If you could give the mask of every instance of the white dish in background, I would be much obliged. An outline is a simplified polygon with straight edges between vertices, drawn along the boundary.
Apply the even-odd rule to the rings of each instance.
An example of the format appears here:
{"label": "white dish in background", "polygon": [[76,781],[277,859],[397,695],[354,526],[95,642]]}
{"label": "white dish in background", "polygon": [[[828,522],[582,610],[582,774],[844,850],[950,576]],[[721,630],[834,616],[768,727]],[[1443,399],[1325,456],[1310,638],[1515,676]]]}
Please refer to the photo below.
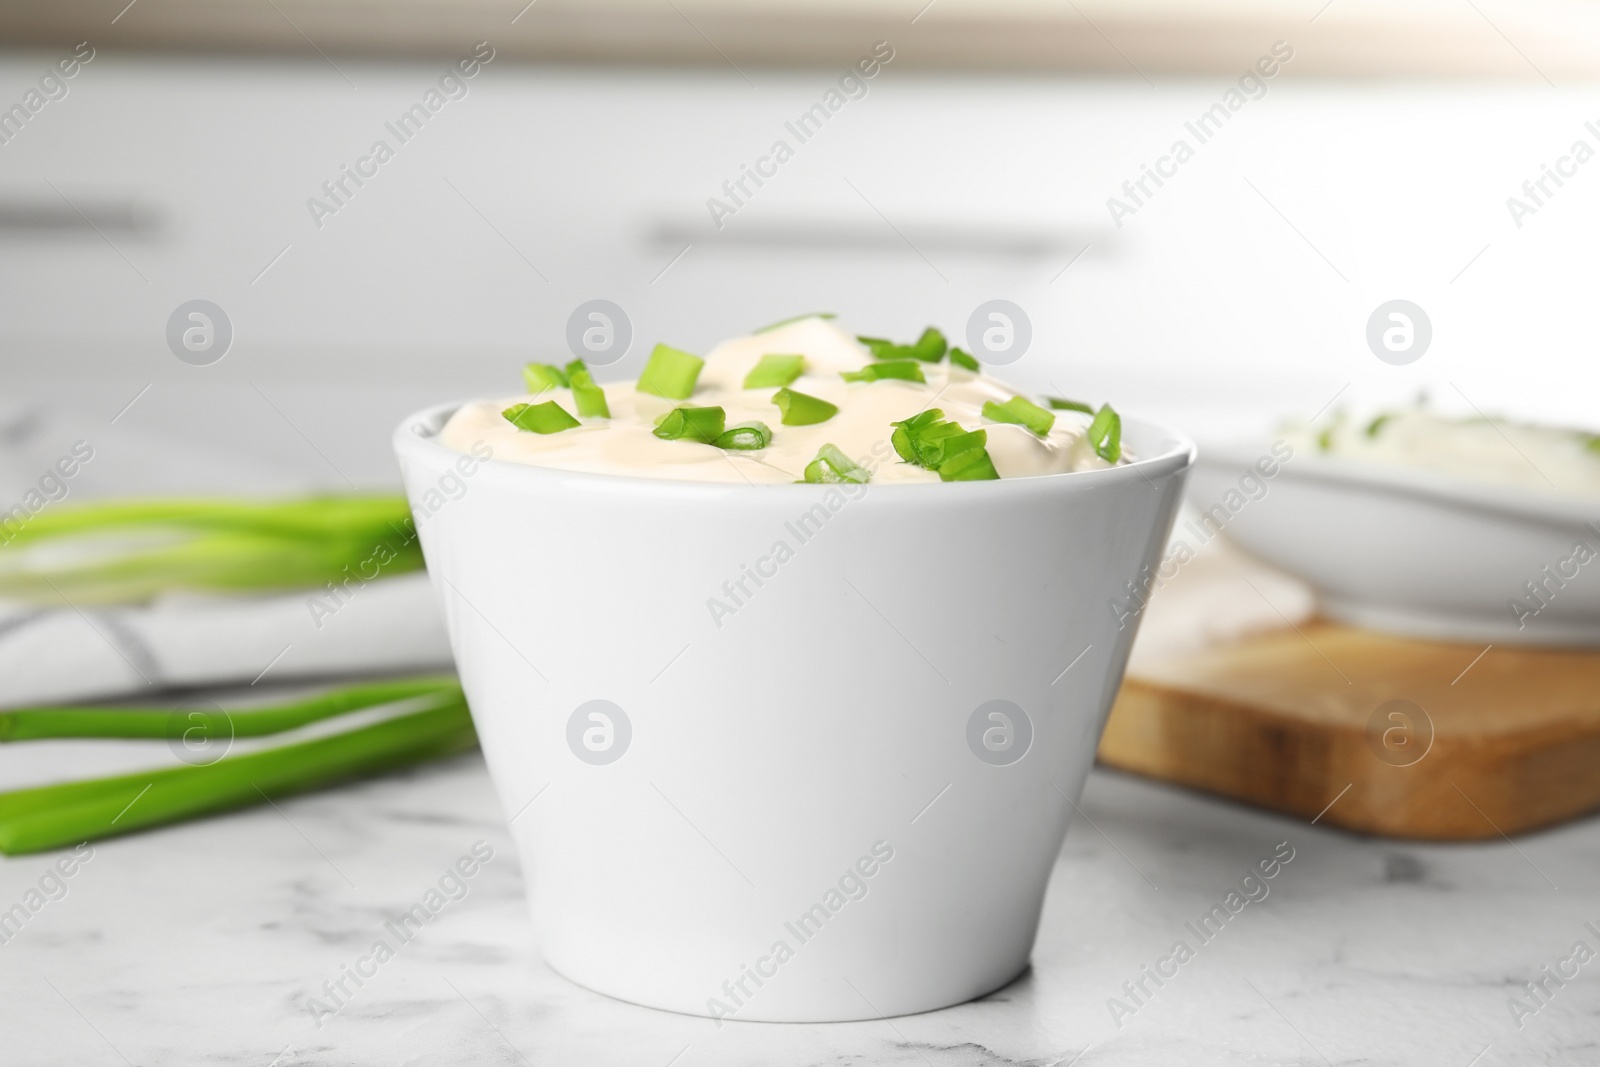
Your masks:
{"label": "white dish in background", "polygon": [[[1120,626],[1110,605],[1161,553],[1195,452],[1190,441],[1143,423],[1124,421],[1124,439],[1140,461],[1106,470],[1006,480],[855,487],[674,482],[479,460],[434,441],[454,404],[409,417],[394,434],[397,453],[479,736],[526,873],[539,948],[552,968],[584,986],[628,1001],[693,1014],[767,1021],[840,1021],[931,1010],[990,993],[1026,968],[1046,887],[1122,675],[1137,625]],[[749,565],[773,572],[718,627],[707,604]],[[839,506],[801,543],[794,529],[813,508]],[[1022,710],[1010,732],[988,713],[996,700]],[[611,728],[586,716],[596,700],[613,703]],[[820,927],[802,940],[793,927],[806,914]],[[780,539],[793,551],[780,566],[769,558]],[[598,729],[589,757],[578,753],[586,729]]]}
{"label": "white dish in background", "polygon": [[1471,482],[1416,468],[1329,457],[1299,449],[1269,477],[1255,464],[1271,454],[1267,445],[1234,445],[1206,447],[1191,477],[1187,501],[1204,515],[1211,508],[1210,532],[1226,512],[1225,531],[1232,540],[1261,559],[1305,579],[1317,592],[1320,612],[1335,620],[1403,635],[1448,640],[1564,646],[1600,646],[1600,499]]}

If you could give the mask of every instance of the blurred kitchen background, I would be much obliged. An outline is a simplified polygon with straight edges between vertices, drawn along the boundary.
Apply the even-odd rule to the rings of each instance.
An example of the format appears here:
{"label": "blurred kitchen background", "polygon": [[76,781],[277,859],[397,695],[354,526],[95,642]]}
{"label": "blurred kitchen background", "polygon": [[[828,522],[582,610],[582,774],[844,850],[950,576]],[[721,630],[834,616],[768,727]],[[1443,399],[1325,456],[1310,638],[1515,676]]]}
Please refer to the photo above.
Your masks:
{"label": "blurred kitchen background", "polygon": [[[1033,323],[1030,351],[1005,372],[1021,384],[1175,422],[1206,440],[1261,432],[1279,418],[1430,394],[1442,405],[1600,428],[1594,330],[1600,171],[1574,144],[1600,149],[1600,10],[1587,3],[1486,0],[1152,0],[784,2],[780,0],[133,0],[71,0],[0,7],[0,109],[21,105],[27,119],[0,117],[0,487],[12,501],[80,438],[95,448],[72,493],[379,488],[398,485],[387,437],[402,414],[438,399],[518,392],[522,361],[567,359],[566,322],[578,304],[602,297],[626,310],[635,340],[600,379],[633,375],[657,339],[693,350],[795,312],[832,310],[857,331],[909,338],[930,322],[959,338],[974,307],[996,297],[1020,304]],[[1380,362],[1366,342],[1368,316],[1390,299],[1414,301],[1432,321],[1429,350],[1406,367]],[[168,349],[168,317],[195,298],[220,306],[234,334],[222,360],[196,367]],[[788,129],[881,41],[893,57],[803,145]],[[387,128],[473,53],[493,57],[403,145]],[[782,138],[795,153],[718,228],[707,205]],[[316,218],[307,204],[382,139],[396,150],[335,213]],[[1195,153],[1139,204],[1124,190],[1182,139]],[[1242,103],[1203,145],[1186,126],[1233,92]],[[1532,212],[1514,218],[1507,201],[1560,165]],[[1240,82],[1264,58],[1288,54],[1269,78]],[[93,55],[63,79],[57,61]],[[1137,209],[1113,218],[1110,197]]]}

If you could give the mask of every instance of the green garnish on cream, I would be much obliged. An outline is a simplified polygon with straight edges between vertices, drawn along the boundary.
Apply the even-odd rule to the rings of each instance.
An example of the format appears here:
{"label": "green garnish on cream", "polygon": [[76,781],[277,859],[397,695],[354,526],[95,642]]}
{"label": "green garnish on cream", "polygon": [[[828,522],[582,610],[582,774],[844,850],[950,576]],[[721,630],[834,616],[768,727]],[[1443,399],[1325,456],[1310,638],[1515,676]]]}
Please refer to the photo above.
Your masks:
{"label": "green garnish on cream", "polygon": [[832,443],[825,443],[820,448],[816,457],[805,467],[803,480],[807,483],[838,483],[847,482],[861,484],[870,481],[869,473],[853,461]]}
{"label": "green garnish on cream", "polygon": [[534,395],[556,388],[563,388],[569,385],[568,375],[555,365],[535,362],[530,362],[524,366],[523,373],[528,393]]}
{"label": "green garnish on cream", "polygon": [[637,382],[636,390],[669,399],[686,399],[691,395],[704,364],[702,359],[689,353],[658,342]]}
{"label": "green garnish on cream", "polygon": [[577,427],[582,424],[555,401],[548,401],[537,404],[517,403],[502,412],[504,418],[520,430],[546,435]]}
{"label": "green garnish on cream", "polygon": [[1001,405],[987,400],[981,410],[982,416],[996,422],[1023,425],[1040,437],[1047,436],[1056,420],[1054,414],[1019,395]]}
{"label": "green garnish on cream", "polygon": [[725,450],[742,451],[751,451],[763,449],[770,443],[773,431],[764,423],[758,420],[729,427],[712,443]]}
{"label": "green garnish on cream", "polygon": [[981,372],[981,365],[977,359],[959,347],[951,347],[948,352],[948,358],[951,364],[973,372]]}
{"label": "green garnish on cream", "polygon": [[1087,438],[1099,457],[1109,463],[1117,463],[1121,457],[1121,417],[1108,405],[1102,405],[1087,430]]}
{"label": "green garnish on cream", "polygon": [[719,406],[696,407],[685,406],[675,408],[661,417],[656,424],[654,435],[664,440],[685,440],[714,445],[725,432],[725,410]]}
{"label": "green garnish on cream", "polygon": [[784,387],[774,394],[772,401],[781,411],[781,424],[791,426],[813,425],[827,421],[838,413],[839,408],[830,402]]}
{"label": "green garnish on cream", "polygon": [[907,420],[894,423],[890,441],[902,459],[909,463],[936,471],[944,481],[998,479],[998,475],[986,450],[987,435],[985,430],[966,431],[957,423],[945,421],[941,409],[929,409]]}
{"label": "green garnish on cream", "polygon": [[801,376],[804,370],[805,358],[801,355],[779,354],[768,354],[762,356],[755,367],[748,373],[743,382],[743,389],[782,387],[790,385]]}
{"label": "green garnish on cream", "polygon": [[883,380],[905,380],[926,383],[922,368],[916,360],[906,360],[888,360],[871,363],[858,371],[850,371],[840,372],[846,382],[873,382]]}
{"label": "green garnish on cream", "polygon": [[1046,397],[1047,403],[1052,410],[1065,410],[1078,412],[1091,415],[1095,414],[1095,410],[1091,405],[1078,401],[1054,397]]}
{"label": "green garnish on cream", "polygon": [[582,360],[574,360],[566,366],[566,373],[579,417],[610,417],[610,410],[603,390],[594,382],[590,373]]}
{"label": "green garnish on cream", "polygon": [[914,344],[907,345],[899,344],[880,338],[858,336],[857,340],[869,349],[872,359],[888,361],[912,360],[935,363],[944,358],[948,346],[944,336],[937,328],[927,327]]}

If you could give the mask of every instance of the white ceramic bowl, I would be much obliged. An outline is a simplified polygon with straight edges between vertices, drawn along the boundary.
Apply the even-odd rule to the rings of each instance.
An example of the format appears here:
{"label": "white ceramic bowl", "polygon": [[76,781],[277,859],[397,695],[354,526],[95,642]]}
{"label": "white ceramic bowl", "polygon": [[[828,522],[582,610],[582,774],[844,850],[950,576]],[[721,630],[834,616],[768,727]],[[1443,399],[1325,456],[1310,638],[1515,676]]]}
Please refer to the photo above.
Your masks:
{"label": "white ceramic bowl", "polygon": [[[484,752],[528,877],[537,941],[550,966],[581,985],[631,1002],[722,1019],[804,1021],[863,1019],[928,1010],[978,997],[1012,981],[1027,965],[1047,881],[1119,683],[1134,633],[1109,606],[1163,548],[1194,452],[1191,442],[1146,424],[1125,423],[1125,439],[1141,462],[1104,471],[994,482],[853,487],[724,485],[583,474],[464,457],[433,440],[454,405],[419,412],[397,429],[395,446]],[[736,604],[726,591],[749,567],[765,573]]]}
{"label": "white ceramic bowl", "polygon": [[[1317,591],[1320,612],[1337,620],[1394,633],[1445,640],[1575,646],[1600,644],[1600,558],[1600,502],[1543,492],[1467,482],[1429,471],[1298,452],[1267,478],[1255,465],[1271,453],[1267,446],[1208,446],[1190,479],[1188,497],[1195,509],[1215,514],[1204,531],[1223,525],[1228,536],[1253,554],[1306,580]],[[1200,537],[1191,521],[1178,532],[1192,542]]]}

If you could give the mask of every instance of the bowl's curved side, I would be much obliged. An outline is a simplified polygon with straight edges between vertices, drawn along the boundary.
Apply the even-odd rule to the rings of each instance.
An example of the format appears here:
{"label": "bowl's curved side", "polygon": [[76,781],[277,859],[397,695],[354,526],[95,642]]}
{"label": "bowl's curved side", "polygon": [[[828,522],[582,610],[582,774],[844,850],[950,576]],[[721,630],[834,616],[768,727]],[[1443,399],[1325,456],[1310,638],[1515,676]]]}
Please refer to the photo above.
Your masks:
{"label": "bowl's curved side", "polygon": [[1026,966],[1048,877],[1125,666],[1136,623],[1115,607],[1164,546],[1193,448],[1176,435],[1136,425],[1134,438],[1170,447],[1142,468],[974,485],[746,487],[571,474],[466,458],[418,437],[408,419],[396,441],[422,541],[487,759],[524,862],[541,950],[553,967],[585,986],[634,1002],[690,1013],[764,1020],[842,1020],[933,1009],[985,994]]}
{"label": "bowl's curved side", "polygon": [[1414,636],[1559,645],[1600,644],[1600,577],[1588,573],[1600,570],[1600,530],[1580,520],[1582,502],[1550,501],[1523,493],[1497,493],[1492,488],[1425,487],[1414,471],[1397,478],[1392,472],[1365,479],[1347,467],[1331,472],[1320,462],[1285,462],[1276,477],[1255,479],[1247,496],[1239,483],[1251,466],[1238,456],[1209,454],[1195,467],[1188,494],[1208,532],[1220,530],[1253,554],[1310,582],[1326,614],[1352,623]]}

